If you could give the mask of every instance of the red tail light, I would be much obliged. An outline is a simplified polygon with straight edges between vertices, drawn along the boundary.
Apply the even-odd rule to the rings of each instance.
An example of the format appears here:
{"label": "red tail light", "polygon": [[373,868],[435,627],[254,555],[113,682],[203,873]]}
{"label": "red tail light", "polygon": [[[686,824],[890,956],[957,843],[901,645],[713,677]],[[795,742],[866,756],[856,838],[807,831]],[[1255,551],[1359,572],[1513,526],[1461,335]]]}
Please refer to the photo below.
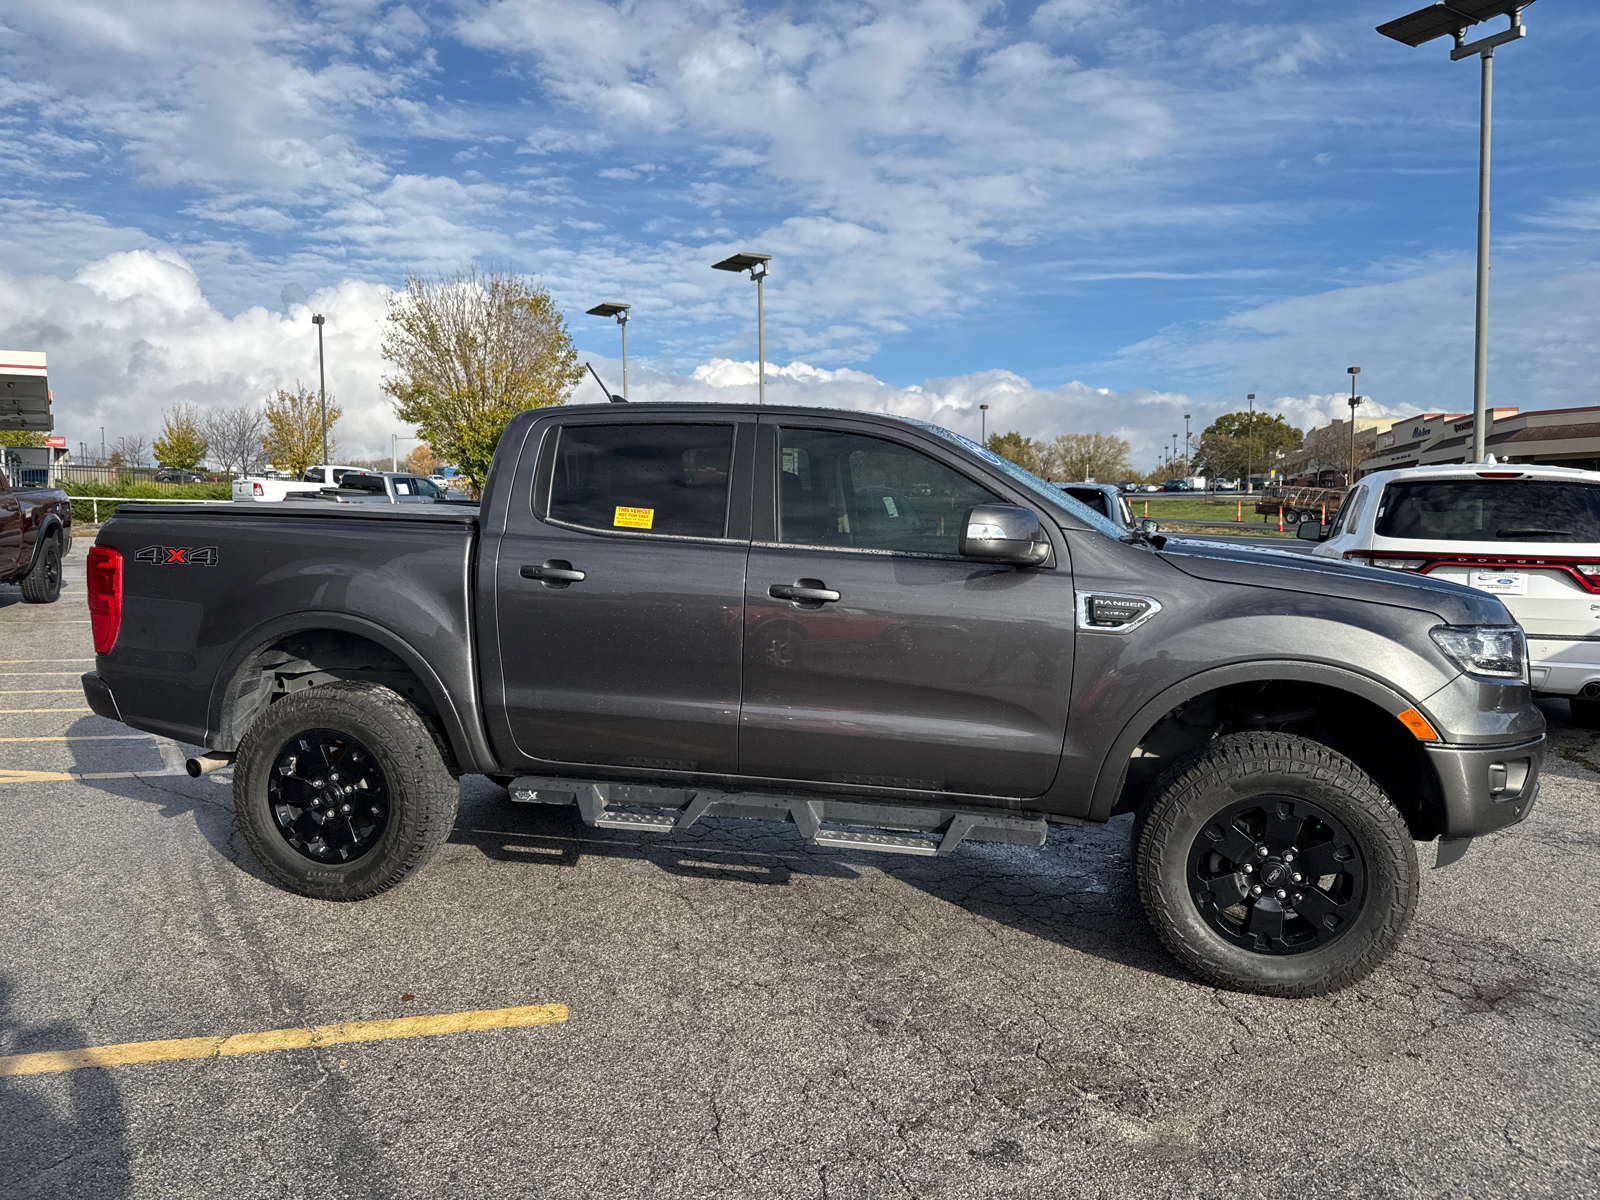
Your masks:
{"label": "red tail light", "polygon": [[252,484],[253,495],[259,496],[264,495],[264,490],[261,483],[257,482]]}
{"label": "red tail light", "polygon": [[89,550],[87,562],[87,579],[88,601],[94,644],[97,655],[110,652],[118,637],[122,615],[123,587],[123,559],[119,551],[108,547],[95,546]]}

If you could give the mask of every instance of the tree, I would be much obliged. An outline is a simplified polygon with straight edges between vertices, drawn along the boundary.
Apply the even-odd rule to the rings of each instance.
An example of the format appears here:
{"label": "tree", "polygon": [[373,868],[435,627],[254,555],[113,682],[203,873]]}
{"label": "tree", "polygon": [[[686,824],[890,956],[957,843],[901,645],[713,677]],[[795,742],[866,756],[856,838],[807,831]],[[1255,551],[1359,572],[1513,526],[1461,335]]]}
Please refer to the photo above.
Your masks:
{"label": "tree", "polygon": [[19,448],[38,448],[44,446],[44,433],[12,430],[6,431],[0,430],[0,446]]}
{"label": "tree", "polygon": [[497,443],[508,421],[520,411],[563,403],[583,374],[564,322],[547,289],[515,273],[499,271],[480,274],[471,268],[446,276],[408,276],[404,290],[391,297],[382,344],[383,357],[395,366],[396,374],[383,380],[400,419],[415,426],[419,436],[467,477],[474,494],[482,487]]}
{"label": "tree", "polygon": [[1045,444],[1024,436],[1014,430],[1003,434],[989,434],[987,449],[1035,474],[1042,474],[1045,468]]}
{"label": "tree", "polygon": [[[233,408],[213,407],[207,410],[201,418],[200,428],[208,443],[208,453],[214,465],[221,470],[245,474],[260,466],[263,455],[262,437],[265,421],[262,411],[252,403],[246,403]],[[318,426],[320,454],[320,412]]]}
{"label": "tree", "polygon": [[1219,478],[1244,477],[1249,463],[1258,473],[1265,470],[1265,465],[1275,452],[1298,449],[1303,441],[1303,431],[1288,424],[1280,414],[1270,416],[1263,412],[1252,413],[1246,412],[1229,413],[1218,418],[1202,432],[1194,466],[1194,473]]}
{"label": "tree", "polygon": [[146,465],[150,454],[150,444],[143,434],[128,436],[122,436],[117,439],[114,446],[114,453],[120,457],[120,464],[132,467],[142,467]]}
{"label": "tree", "polygon": [[[280,389],[266,402],[263,416],[266,428],[260,439],[261,448],[272,464],[294,476],[301,476],[313,465],[323,460],[323,430],[321,404],[317,393],[297,380],[294,390]],[[337,460],[336,446],[331,431],[342,413],[330,394],[327,398],[328,453],[330,460]]]}
{"label": "tree", "polygon": [[400,469],[409,473],[427,476],[435,473],[443,463],[434,454],[430,445],[426,442],[422,442],[415,446],[400,464]]}
{"label": "tree", "polygon": [[1044,449],[1044,464],[1050,478],[1071,481],[1095,480],[1105,482],[1126,478],[1132,474],[1130,443],[1123,438],[1097,433],[1060,434]]}
{"label": "tree", "polygon": [[185,469],[194,467],[205,456],[207,444],[199,428],[199,419],[193,404],[179,403],[163,413],[164,423],[162,435],[153,441],[152,447],[157,460],[162,466]]}

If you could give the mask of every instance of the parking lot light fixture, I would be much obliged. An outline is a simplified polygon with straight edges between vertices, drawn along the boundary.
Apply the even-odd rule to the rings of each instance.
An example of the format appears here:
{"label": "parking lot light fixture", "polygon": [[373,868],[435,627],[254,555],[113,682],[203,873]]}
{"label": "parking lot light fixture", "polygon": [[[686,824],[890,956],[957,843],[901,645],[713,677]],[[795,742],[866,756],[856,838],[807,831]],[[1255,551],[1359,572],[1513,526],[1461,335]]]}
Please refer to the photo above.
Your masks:
{"label": "parking lot light fixture", "polygon": [[1356,454],[1356,412],[1362,398],[1356,394],[1356,376],[1362,371],[1359,366],[1346,368],[1351,378],[1350,417],[1350,466],[1347,478],[1347,486],[1354,486],[1357,465]]}
{"label": "parking lot light fixture", "polygon": [[625,401],[628,397],[628,386],[626,328],[630,306],[625,303],[606,302],[597,305],[586,311],[588,315],[604,317],[614,317],[621,330],[622,354],[622,394]]}
{"label": "parking lot light fixture", "polygon": [[311,319],[317,329],[318,337],[319,381],[319,399],[321,414],[321,429],[322,463],[328,464],[327,423],[323,338],[324,315],[314,314]]}
{"label": "parking lot light fixture", "polygon": [[1255,398],[1255,393],[1247,394],[1248,407],[1247,424],[1247,467],[1245,480],[1246,484],[1245,490],[1247,494],[1253,494],[1253,484],[1252,480],[1253,466],[1253,402]]}
{"label": "parking lot light fixture", "polygon": [[757,286],[758,308],[758,403],[764,404],[764,325],[763,282],[769,270],[770,255],[750,252],[742,252],[712,265],[714,269],[738,272],[747,270]]}
{"label": "parking lot light fixture", "polygon": [[980,444],[987,448],[986,433],[986,414],[989,408],[989,404],[980,404]]}
{"label": "parking lot light fixture", "polygon": [[[1485,453],[1487,414],[1487,298],[1489,263],[1490,197],[1490,168],[1493,53],[1496,47],[1521,39],[1527,32],[1521,21],[1523,9],[1535,0],[1450,0],[1446,3],[1436,3],[1376,27],[1378,33],[1414,48],[1446,34],[1453,38],[1452,62],[1476,55],[1480,57],[1480,143],[1474,377],[1474,414],[1472,462],[1481,462]],[[1467,44],[1465,37],[1468,28],[1501,15],[1508,18],[1510,28]]]}

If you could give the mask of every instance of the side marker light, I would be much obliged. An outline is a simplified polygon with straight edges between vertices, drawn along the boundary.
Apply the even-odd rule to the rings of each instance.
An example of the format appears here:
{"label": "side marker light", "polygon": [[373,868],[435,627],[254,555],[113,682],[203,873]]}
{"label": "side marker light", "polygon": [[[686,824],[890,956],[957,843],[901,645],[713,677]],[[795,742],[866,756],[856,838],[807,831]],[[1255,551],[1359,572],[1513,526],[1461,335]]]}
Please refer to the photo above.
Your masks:
{"label": "side marker light", "polygon": [[1438,733],[1426,718],[1413,706],[1396,715],[1398,720],[1419,740],[1428,741],[1436,741],[1440,740]]}

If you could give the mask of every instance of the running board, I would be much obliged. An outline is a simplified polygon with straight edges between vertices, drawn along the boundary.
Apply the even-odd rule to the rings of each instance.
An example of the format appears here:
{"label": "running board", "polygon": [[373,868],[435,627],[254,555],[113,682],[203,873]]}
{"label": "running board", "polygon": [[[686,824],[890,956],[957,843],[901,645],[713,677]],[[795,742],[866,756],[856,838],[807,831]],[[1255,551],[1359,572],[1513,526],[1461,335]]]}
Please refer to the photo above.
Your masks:
{"label": "running board", "polygon": [[[988,812],[811,799],[793,796],[638,786],[521,775],[508,785],[512,801],[575,806],[586,824],[596,828],[665,834],[685,831],[704,816],[792,822],[810,845],[926,856],[948,856],[966,839],[1032,847],[1044,845],[1048,827],[1044,817],[1024,817]],[[849,828],[824,828],[825,824]],[[654,812],[628,811],[641,808]]]}

